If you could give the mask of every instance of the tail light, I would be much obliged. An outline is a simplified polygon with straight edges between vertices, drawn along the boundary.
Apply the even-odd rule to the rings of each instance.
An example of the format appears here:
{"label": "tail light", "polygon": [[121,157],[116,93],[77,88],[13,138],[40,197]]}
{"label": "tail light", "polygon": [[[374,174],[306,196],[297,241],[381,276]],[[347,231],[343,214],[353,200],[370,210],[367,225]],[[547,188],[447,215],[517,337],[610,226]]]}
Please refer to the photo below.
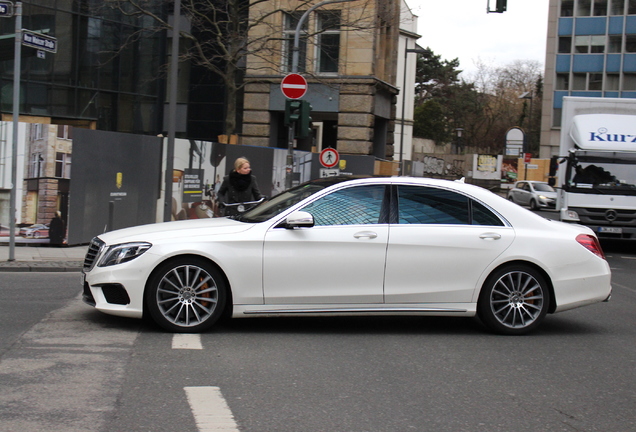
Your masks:
{"label": "tail light", "polygon": [[605,260],[605,256],[599,242],[597,237],[592,235],[586,234],[581,234],[576,237],[577,242],[590,251],[601,258]]}

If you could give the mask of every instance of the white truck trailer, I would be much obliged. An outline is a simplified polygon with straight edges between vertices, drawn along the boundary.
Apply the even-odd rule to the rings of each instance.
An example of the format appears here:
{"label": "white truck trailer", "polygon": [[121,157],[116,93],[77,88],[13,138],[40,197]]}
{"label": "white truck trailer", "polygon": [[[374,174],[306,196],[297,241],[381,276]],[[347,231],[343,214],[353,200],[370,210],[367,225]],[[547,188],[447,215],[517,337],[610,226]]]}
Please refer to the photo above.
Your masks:
{"label": "white truck trailer", "polygon": [[557,208],[563,221],[583,224],[593,229],[600,238],[611,238],[636,240],[636,99],[575,97],[564,97],[562,115],[562,124],[559,157],[553,157],[551,175],[556,174],[558,192],[557,199]]}

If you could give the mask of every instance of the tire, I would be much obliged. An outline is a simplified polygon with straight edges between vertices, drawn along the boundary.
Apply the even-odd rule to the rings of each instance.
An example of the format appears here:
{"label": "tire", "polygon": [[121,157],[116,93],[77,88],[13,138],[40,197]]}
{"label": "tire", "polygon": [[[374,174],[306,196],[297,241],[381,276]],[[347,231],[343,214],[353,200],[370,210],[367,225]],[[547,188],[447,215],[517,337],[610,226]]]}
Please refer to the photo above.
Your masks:
{"label": "tire", "polygon": [[477,307],[478,316],[486,326],[497,333],[509,335],[519,335],[528,333],[536,329],[541,323],[545,317],[550,303],[550,291],[547,283],[541,274],[529,266],[521,264],[517,264],[501,268],[489,276],[481,291]]}
{"label": "tire", "polygon": [[151,317],[159,326],[168,331],[176,333],[195,333],[207,330],[217,321],[222,314],[225,306],[227,295],[227,289],[225,280],[221,274],[214,266],[202,259],[194,257],[188,257],[171,261],[158,268],[151,277],[145,295],[146,304]]}
{"label": "tire", "polygon": [[533,210],[538,210],[539,208],[539,207],[535,199],[531,199],[530,202],[530,209]]}

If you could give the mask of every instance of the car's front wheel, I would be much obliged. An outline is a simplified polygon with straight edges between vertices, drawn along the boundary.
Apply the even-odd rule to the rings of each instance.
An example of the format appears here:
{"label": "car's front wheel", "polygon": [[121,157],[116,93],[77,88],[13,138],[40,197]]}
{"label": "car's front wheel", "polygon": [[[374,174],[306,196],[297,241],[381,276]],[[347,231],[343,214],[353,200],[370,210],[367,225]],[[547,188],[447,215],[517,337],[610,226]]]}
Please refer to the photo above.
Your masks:
{"label": "car's front wheel", "polygon": [[550,303],[550,291],[544,277],[537,271],[528,265],[518,264],[501,268],[492,274],[484,284],[477,306],[479,317],[489,328],[498,333],[512,335],[518,335],[527,333],[537,328],[545,317]]}
{"label": "car's front wheel", "polygon": [[539,208],[539,206],[536,200],[534,199],[533,198],[530,202],[530,209],[533,210],[538,210]]}
{"label": "car's front wheel", "polygon": [[214,266],[202,259],[194,257],[188,257],[171,261],[163,265],[151,276],[146,292],[146,302],[150,315],[157,324],[168,331],[179,333],[192,333],[199,332],[209,329],[220,317],[225,306],[227,291],[226,282],[221,274]]}

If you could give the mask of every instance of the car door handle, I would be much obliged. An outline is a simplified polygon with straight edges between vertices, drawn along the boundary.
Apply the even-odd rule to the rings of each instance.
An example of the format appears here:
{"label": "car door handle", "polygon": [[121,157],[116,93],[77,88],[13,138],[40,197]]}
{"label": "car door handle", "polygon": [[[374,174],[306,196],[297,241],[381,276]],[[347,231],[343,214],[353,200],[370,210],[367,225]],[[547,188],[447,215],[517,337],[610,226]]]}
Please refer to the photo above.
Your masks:
{"label": "car door handle", "polygon": [[501,235],[497,233],[484,233],[480,235],[480,239],[492,241],[490,240],[497,240],[501,238]]}
{"label": "car door handle", "polygon": [[363,238],[372,239],[377,238],[377,233],[369,231],[361,231],[363,232],[358,232],[354,234],[354,238],[358,239]]}

